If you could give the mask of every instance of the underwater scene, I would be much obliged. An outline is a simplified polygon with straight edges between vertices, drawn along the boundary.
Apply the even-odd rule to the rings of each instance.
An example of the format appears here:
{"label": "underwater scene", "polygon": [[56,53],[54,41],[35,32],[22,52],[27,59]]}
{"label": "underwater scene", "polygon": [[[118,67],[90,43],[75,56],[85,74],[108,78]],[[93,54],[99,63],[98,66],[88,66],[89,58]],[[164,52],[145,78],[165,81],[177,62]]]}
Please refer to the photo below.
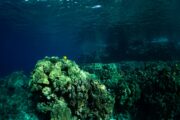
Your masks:
{"label": "underwater scene", "polygon": [[0,0],[0,98],[0,120],[180,120],[180,13],[180,0]]}

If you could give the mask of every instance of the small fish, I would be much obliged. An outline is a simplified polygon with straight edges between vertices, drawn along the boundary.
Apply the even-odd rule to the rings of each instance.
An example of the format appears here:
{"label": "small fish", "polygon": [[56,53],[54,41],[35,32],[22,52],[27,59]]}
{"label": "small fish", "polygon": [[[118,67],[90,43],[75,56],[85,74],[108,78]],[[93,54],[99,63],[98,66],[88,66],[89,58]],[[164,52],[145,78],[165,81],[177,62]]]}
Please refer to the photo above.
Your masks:
{"label": "small fish", "polygon": [[63,56],[63,59],[66,60],[68,59],[67,56]]}
{"label": "small fish", "polygon": [[99,5],[95,5],[90,8],[94,9],[101,8],[103,6]]}

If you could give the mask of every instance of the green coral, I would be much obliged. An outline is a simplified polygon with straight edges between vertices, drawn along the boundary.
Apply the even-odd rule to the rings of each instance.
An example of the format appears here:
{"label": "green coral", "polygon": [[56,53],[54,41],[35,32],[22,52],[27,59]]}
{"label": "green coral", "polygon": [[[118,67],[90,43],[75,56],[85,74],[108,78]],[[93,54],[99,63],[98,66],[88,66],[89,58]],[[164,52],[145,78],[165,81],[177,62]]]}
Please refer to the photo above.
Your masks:
{"label": "green coral", "polygon": [[7,76],[2,78],[0,78],[0,89],[1,87],[0,94],[0,120],[38,120],[37,116],[34,113],[31,102],[29,99],[29,95],[28,84],[29,79],[22,71],[20,72],[14,72]]}
{"label": "green coral", "polygon": [[[176,61],[166,62],[145,62],[144,64],[135,62],[134,66],[128,62],[116,64],[102,64],[98,63],[92,68],[93,64],[82,67],[97,75],[96,78],[95,76],[84,71],[74,62],[65,58],[61,59],[57,57],[47,57],[38,61],[31,76],[31,80],[21,72],[16,72],[6,77],[0,79],[0,119],[33,120],[87,120],[132,120],[136,119],[143,120],[145,119],[150,120],[178,120],[180,113],[180,62]],[[113,83],[114,89],[110,88],[111,84],[108,87],[108,83]],[[109,89],[114,90],[113,92],[109,93]],[[114,79],[117,82],[113,82]],[[29,87],[27,86],[29,81]],[[113,116],[111,117],[112,112]]]}
{"label": "green coral", "polygon": [[127,76],[129,76],[128,79],[135,81],[139,86],[141,90],[141,96],[139,100],[134,104],[135,108],[133,112],[132,112],[137,119],[141,118],[142,119],[158,119],[156,120],[163,119],[177,119],[177,116],[179,116],[180,106],[180,95],[179,97],[180,86],[179,81],[180,83],[180,70],[178,66],[180,64],[176,62],[146,62],[143,67],[135,69],[136,70],[126,70],[128,71],[126,75]]}
{"label": "green coral", "polygon": [[118,68],[117,64],[111,63],[113,64],[107,64],[97,63],[93,63],[95,64],[84,65],[83,68],[84,69],[91,73],[96,75],[97,78],[101,80],[102,83],[106,85],[106,86],[109,90],[114,91],[116,89],[118,82],[122,77],[121,73],[120,75],[120,70]]}
{"label": "green coral", "polygon": [[141,94],[141,90],[137,82],[132,80],[122,80],[124,81],[119,81],[118,87],[116,91],[116,100],[118,105],[121,105],[119,106],[122,110],[122,108],[125,110],[127,110],[133,106],[136,101],[140,99]]}
{"label": "green coral", "polygon": [[[123,71],[119,68],[123,65],[119,64],[110,63],[112,64],[93,63],[95,64],[84,65],[83,68],[91,73],[95,74],[96,76],[111,92],[114,97],[115,95],[115,104],[114,113],[116,113],[118,114],[116,117],[118,120],[119,118],[118,116],[122,113],[126,116],[130,116],[130,111],[135,104],[140,98],[141,94],[141,90],[139,85],[137,82],[136,77],[128,73],[131,71]],[[135,68],[131,66],[130,68]]]}
{"label": "green coral", "polygon": [[61,98],[53,102],[51,102],[47,104],[46,104],[43,102],[37,104],[37,109],[43,113],[47,113],[50,112],[50,116],[51,116],[50,120],[62,120],[60,119],[65,120],[71,120],[76,118],[72,118],[71,113],[71,111],[68,107],[66,103],[63,98]]}
{"label": "green coral", "polygon": [[[80,69],[78,65],[74,62],[66,58],[61,59],[57,57],[47,57],[38,61],[32,74],[32,78],[29,83],[30,88],[32,93],[32,98],[37,106],[37,110],[43,114],[44,112],[45,119],[49,118],[51,120],[57,120],[61,119],[65,120],[78,119],[105,119],[103,120],[109,119],[113,111],[114,99],[106,89],[106,87],[97,80],[95,80],[91,74]],[[63,114],[66,114],[68,117],[64,118]]]}

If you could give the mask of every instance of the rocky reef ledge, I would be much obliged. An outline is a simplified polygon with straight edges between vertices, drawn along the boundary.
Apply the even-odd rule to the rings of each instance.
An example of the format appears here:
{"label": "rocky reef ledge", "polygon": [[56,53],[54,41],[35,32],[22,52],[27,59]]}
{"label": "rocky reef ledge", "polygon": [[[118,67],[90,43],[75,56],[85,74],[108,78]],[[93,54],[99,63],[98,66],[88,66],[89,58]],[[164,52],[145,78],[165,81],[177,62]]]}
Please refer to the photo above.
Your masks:
{"label": "rocky reef ledge", "polygon": [[46,57],[43,59],[38,61],[30,76],[26,76],[23,72],[15,72],[7,76],[0,79],[0,119],[5,120],[138,120],[148,120],[152,119],[157,120],[177,120],[180,116],[180,61],[171,61],[165,62],[161,61],[149,62],[127,62],[105,64],[99,63],[86,64],[78,66],[75,62],[70,60],[65,57],[61,58],[57,57]]}

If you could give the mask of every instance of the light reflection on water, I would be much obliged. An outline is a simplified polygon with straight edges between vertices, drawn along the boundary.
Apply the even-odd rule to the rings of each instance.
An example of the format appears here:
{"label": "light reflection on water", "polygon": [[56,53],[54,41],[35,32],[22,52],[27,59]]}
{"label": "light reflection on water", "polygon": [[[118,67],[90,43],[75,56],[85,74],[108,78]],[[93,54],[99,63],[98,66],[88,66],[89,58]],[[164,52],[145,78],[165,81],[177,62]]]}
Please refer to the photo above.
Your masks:
{"label": "light reflection on water", "polygon": [[1,14],[0,18],[3,23],[2,19],[9,20],[9,22],[12,22],[10,18],[13,18],[13,21],[17,22],[17,24],[22,24],[26,22],[34,24],[36,23],[42,26],[42,25],[46,24],[47,25],[52,24],[54,25],[49,27],[57,27],[65,25],[69,25],[81,29],[81,27],[84,27],[85,23],[95,26],[102,25],[100,26],[106,27],[114,25],[123,25],[142,26],[144,30],[149,27],[154,27],[159,29],[159,27],[171,27],[171,29],[175,29],[179,26],[179,22],[180,18],[177,11],[179,11],[178,1],[176,0],[171,1],[167,0],[164,1],[160,0],[156,1],[136,0],[107,0],[106,2],[101,0],[86,0],[88,1],[80,0],[17,0],[21,2],[15,2],[9,0],[0,3]]}
{"label": "light reflection on water", "polygon": [[[98,54],[104,54],[104,56],[112,55],[110,58],[114,59],[112,53],[117,53],[122,55],[116,57],[128,57],[132,55],[131,51],[138,50],[142,53],[146,51],[150,43],[160,42],[161,38],[167,38],[170,43],[174,44],[175,48],[179,49],[180,27],[180,15],[178,14],[180,10],[180,1],[178,0],[126,0],[2,0],[0,2],[0,22],[1,42],[4,41],[0,50],[4,59],[2,63],[6,63],[6,58],[11,57],[6,55],[6,51],[9,51],[9,54],[14,53],[14,49],[18,52],[19,56],[25,56],[32,53],[31,48],[38,52],[34,53],[35,58],[40,55],[66,55],[75,57],[80,55],[82,53],[86,53],[99,50]],[[14,40],[25,47],[21,49],[18,45],[12,47],[7,43],[13,43]],[[109,48],[113,48],[113,50],[109,50]],[[9,59],[15,59],[13,57]],[[18,49],[14,48],[18,47]]]}

